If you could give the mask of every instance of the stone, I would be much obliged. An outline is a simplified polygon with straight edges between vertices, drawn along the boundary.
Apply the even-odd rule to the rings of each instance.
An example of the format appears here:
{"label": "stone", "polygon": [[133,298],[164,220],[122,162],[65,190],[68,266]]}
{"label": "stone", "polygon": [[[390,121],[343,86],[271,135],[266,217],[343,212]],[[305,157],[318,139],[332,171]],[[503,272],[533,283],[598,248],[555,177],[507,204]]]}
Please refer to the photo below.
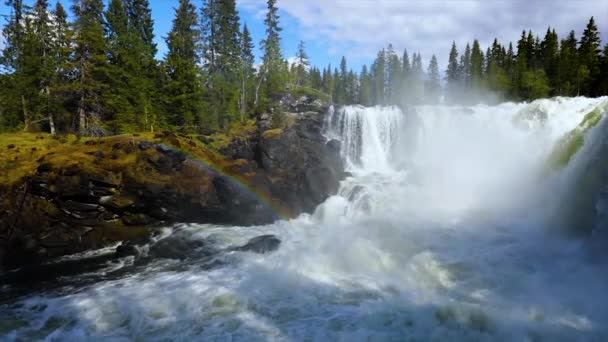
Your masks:
{"label": "stone", "polygon": [[138,144],[140,145],[138,145],[141,150],[147,150],[152,148],[153,147],[153,143],[147,141],[143,141]]}
{"label": "stone", "polygon": [[234,250],[246,252],[252,252],[260,254],[263,254],[275,251],[280,247],[281,241],[274,235],[263,235],[250,239],[245,245],[235,248]]}
{"label": "stone", "polygon": [[130,226],[145,226],[155,222],[155,220],[149,216],[145,214],[141,213],[127,213],[122,217],[122,221],[125,225]]}

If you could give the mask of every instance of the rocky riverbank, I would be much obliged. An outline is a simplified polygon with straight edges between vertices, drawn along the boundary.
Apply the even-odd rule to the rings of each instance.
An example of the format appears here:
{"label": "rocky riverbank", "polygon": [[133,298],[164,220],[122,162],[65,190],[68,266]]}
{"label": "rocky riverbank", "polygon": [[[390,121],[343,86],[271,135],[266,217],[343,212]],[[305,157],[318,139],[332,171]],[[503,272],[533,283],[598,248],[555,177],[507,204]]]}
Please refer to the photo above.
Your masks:
{"label": "rocky riverbank", "polygon": [[177,134],[171,132],[87,139],[30,135],[0,145],[4,156],[0,179],[0,264],[6,269],[44,262],[52,258],[102,247],[120,241],[136,240],[149,235],[154,227],[180,222],[214,223],[236,225],[260,224],[314,210],[315,206],[336,192],[344,173],[339,154],[340,142],[327,140],[322,134],[323,123],[330,104],[310,97],[293,98],[287,95],[283,100],[282,114],[288,122],[279,128],[272,128],[272,114],[265,114],[245,128],[230,134],[200,136]]}

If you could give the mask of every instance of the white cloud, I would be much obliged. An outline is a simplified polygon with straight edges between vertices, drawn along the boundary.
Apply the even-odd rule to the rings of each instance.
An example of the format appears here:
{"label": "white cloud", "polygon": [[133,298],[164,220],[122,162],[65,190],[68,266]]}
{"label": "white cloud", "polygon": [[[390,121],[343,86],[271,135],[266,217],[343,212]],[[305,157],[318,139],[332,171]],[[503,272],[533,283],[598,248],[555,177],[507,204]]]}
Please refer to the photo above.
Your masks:
{"label": "white cloud", "polygon": [[[483,1],[467,0],[417,0],[409,1],[387,0],[278,0],[278,6],[298,21],[303,39],[322,41],[332,55],[346,55],[348,59],[367,61],[374,57],[380,48],[391,42],[399,52],[407,48],[410,54],[416,51],[421,52],[426,63],[435,52],[443,69],[453,39],[462,51],[466,42],[478,38],[484,49],[497,37],[505,46],[510,41],[516,42],[523,29],[531,29],[542,38],[550,24],[562,38],[573,28],[579,38],[589,18],[594,15],[605,42],[608,38],[608,0],[555,1],[549,0],[487,0]],[[265,0],[240,0],[239,4],[263,14],[265,6]]]}

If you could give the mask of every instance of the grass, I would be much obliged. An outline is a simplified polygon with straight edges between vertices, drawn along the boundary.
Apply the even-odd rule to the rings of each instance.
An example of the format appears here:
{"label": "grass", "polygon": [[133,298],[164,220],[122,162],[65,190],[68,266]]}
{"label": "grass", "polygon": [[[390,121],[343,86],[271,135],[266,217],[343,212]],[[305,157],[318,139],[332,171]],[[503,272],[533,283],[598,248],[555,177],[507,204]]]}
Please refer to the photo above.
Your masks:
{"label": "grass", "polygon": [[257,127],[255,119],[251,119],[243,123],[237,122],[231,124],[229,132],[223,133],[224,132],[219,132],[209,136],[208,137],[211,141],[209,145],[213,150],[219,150],[228,146],[234,139],[243,138],[251,135],[255,133],[257,129]]}

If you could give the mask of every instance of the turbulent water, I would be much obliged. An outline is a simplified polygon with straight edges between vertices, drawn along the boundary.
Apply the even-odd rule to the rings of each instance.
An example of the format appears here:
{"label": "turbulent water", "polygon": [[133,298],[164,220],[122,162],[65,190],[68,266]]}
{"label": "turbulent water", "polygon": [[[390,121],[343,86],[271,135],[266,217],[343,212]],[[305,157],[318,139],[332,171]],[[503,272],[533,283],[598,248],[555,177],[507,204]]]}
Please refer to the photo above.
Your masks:
{"label": "turbulent water", "polygon": [[[342,155],[352,176],[343,181],[339,193],[320,205],[314,214],[253,228],[181,225],[157,238],[197,242],[184,260],[160,258],[139,267],[130,256],[110,265],[102,272],[82,275],[53,290],[34,292],[0,306],[0,340],[136,340],[277,341],[324,340],[355,341],[374,340],[415,341],[608,341],[608,258],[604,258],[606,247],[585,236],[601,236],[601,226],[560,228],[565,206],[578,205],[571,200],[577,184],[605,148],[606,119],[584,133],[584,144],[563,168],[550,166],[548,161],[563,137],[577,128],[588,114],[608,99],[560,98],[524,104],[479,105],[472,107],[426,106],[407,109],[348,107],[333,113],[327,122],[327,137],[342,140]],[[262,234],[275,234],[283,241],[279,249],[269,254],[229,251],[230,247]],[[592,212],[603,213],[599,194]],[[592,233],[582,236],[571,233],[583,229]]]}

